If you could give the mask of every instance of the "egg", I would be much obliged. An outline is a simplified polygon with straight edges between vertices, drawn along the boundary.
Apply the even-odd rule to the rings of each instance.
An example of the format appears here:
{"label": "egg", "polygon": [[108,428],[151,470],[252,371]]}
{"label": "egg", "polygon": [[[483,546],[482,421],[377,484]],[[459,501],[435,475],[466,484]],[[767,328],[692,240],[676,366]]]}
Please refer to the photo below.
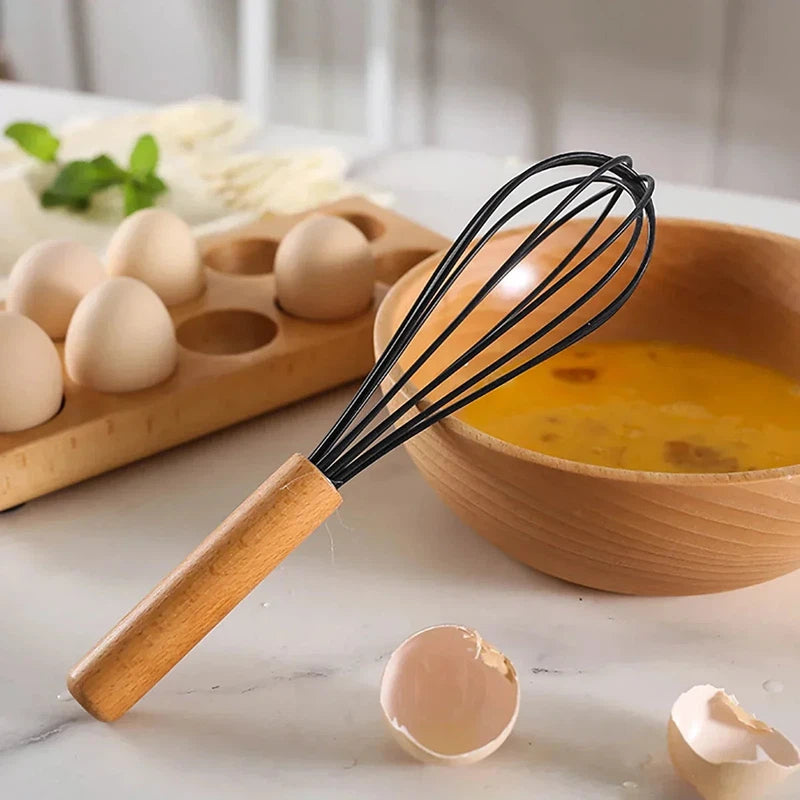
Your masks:
{"label": "egg", "polygon": [[81,300],[70,323],[65,340],[65,363],[68,375],[77,384],[103,392],[128,392],[144,389],[166,380],[174,372],[177,362],[177,343],[173,323],[167,308],[155,292],[141,281],[125,276],[109,279],[92,290]]}
{"label": "egg", "polygon": [[9,311],[0,311],[0,432],[15,432],[40,425],[55,415],[59,410],[63,395],[63,381],[61,363],[55,346],[43,329],[30,319],[17,313]]}
{"label": "egg", "polygon": [[53,339],[60,339],[64,337],[71,317],[80,299],[91,289],[105,278],[105,272],[97,255],[85,245],[77,242],[62,240],[51,240],[41,242],[28,249],[15,263],[9,276],[7,303],[7,309],[28,317],[35,322]]}
{"label": "egg", "polygon": [[673,706],[668,727],[668,748],[675,771],[696,789],[704,800],[756,800],[800,767],[800,753],[795,745],[782,734],[754,717],[740,706],[734,697],[711,685],[698,685],[681,695]]}
{"label": "egg", "polygon": [[151,287],[167,305],[182,303],[198,296],[205,289],[205,277],[198,248],[189,225],[171,211],[158,208],[141,209],[126,218],[117,229],[110,240],[106,254],[107,271],[114,276],[126,276],[136,278]]}
{"label": "egg", "polygon": [[366,311],[372,303],[375,279],[375,264],[366,237],[355,225],[339,217],[316,214],[308,217],[292,227],[279,243],[275,256],[274,269],[276,292],[280,306],[285,312],[305,319],[328,321],[352,318]]}
{"label": "egg", "polygon": [[484,641],[476,631],[458,625],[441,625],[418,632],[402,643],[392,654],[385,668],[380,689],[380,704],[385,719],[394,738],[407,753],[424,762],[446,765],[464,765],[479,761],[494,752],[508,737],[516,721],[519,709],[519,685],[513,665],[501,652]]}

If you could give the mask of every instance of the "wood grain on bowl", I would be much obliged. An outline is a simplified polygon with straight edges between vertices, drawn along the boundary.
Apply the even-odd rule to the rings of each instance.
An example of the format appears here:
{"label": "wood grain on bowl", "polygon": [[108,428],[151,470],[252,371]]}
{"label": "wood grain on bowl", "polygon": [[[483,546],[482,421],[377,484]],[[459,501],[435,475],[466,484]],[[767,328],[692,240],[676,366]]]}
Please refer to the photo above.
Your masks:
{"label": "wood grain on bowl", "polygon": [[[419,434],[405,445],[421,473],[443,499],[468,525],[514,558],[561,579],[604,590],[641,595],[675,595],[719,592],[762,582],[800,568],[800,467],[722,474],[690,474],[629,471],[572,462],[514,447],[450,417]],[[722,224],[668,219],[659,221],[654,258],[642,283],[622,311],[585,341],[658,339],[709,347],[776,368],[800,380],[800,240]],[[529,230],[510,231],[487,245],[424,327],[397,369],[406,368]],[[413,379],[418,387],[438,373],[531,289],[531,283],[492,294]],[[434,256],[407,273],[388,294],[376,319],[375,346],[380,352],[440,257]],[[576,219],[551,236],[522,263],[536,281],[546,275],[586,228],[587,222]],[[491,357],[533,332],[557,306],[553,304],[535,319],[528,318],[499,343]],[[384,389],[396,380],[397,371],[384,383]],[[401,392],[394,407],[409,396]]]}

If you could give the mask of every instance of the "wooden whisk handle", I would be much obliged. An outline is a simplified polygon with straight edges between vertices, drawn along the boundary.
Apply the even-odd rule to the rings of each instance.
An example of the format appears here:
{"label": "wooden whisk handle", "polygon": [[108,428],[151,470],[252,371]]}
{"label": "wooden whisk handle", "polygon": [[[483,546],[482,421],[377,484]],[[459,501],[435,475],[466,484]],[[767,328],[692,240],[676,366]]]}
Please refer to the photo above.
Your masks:
{"label": "wooden whisk handle", "polygon": [[197,549],[126,616],[70,671],[67,684],[72,695],[90,714],[103,721],[112,721],[123,715],[251,591],[274,568],[341,504],[341,496],[325,476],[302,455],[294,455],[244,501]]}

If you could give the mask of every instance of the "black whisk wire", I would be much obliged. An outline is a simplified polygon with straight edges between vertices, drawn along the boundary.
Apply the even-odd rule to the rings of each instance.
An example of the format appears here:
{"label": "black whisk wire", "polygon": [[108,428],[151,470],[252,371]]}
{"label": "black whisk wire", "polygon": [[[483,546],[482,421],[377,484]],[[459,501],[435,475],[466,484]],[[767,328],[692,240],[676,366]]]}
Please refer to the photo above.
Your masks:
{"label": "black whisk wire", "polygon": [[[372,442],[420,399],[440,385],[464,365],[488,343],[511,327],[516,320],[516,316],[536,294],[542,292],[566,265],[609,213],[612,204],[608,204],[598,221],[561,263],[541,284],[513,309],[511,313],[461,356],[433,381],[428,384],[359,441],[359,451]],[[429,358],[497,284],[537,243],[572,217],[567,217],[540,235],[534,238],[532,244],[527,244],[530,235],[473,298],[402,375],[384,394],[385,403],[389,403]],[[338,455],[336,461],[353,454],[352,450],[342,452],[367,426],[382,409],[376,405],[358,421],[340,441],[336,449]],[[597,194],[575,209],[576,213],[608,194],[608,190]],[[323,464],[326,469],[331,469],[334,453]]]}
{"label": "black whisk wire", "polygon": [[[397,361],[410,340],[425,320],[441,297],[475,254],[469,255],[449,282],[447,276],[480,229],[508,196],[525,180],[548,169],[560,166],[586,165],[586,158],[595,160],[594,166],[601,166],[611,159],[591,153],[570,153],[552,157],[532,166],[500,188],[482,207],[455,240],[392,337],[384,351],[342,414],[311,455],[311,460],[319,466],[326,452],[335,445],[339,436],[347,429]],[[500,226],[498,221],[475,248],[476,253]],[[558,189],[551,186],[534,195],[526,205]],[[503,218],[504,223],[513,215],[513,210]],[[582,179],[574,179],[573,185]],[[626,163],[633,164],[628,157]]]}
{"label": "black whisk wire", "polygon": [[[495,192],[458,236],[436,268],[347,408],[309,458],[338,487],[411,437],[580,340],[610,318],[626,302],[638,284],[652,256],[655,231],[655,213],[652,201],[654,182],[650,176],[635,173],[630,156],[610,157],[592,152],[575,152],[553,157],[528,168]],[[518,304],[437,376],[412,394],[370,430],[370,425],[436,351],[494,289],[534,249],[570,220],[608,197],[595,221],[563,258]],[[561,191],[568,192],[543,219],[383,395],[367,409],[380,386],[431,313],[482,248],[513,218],[537,201]],[[579,276],[630,229],[630,236],[618,258],[571,304],[528,337],[435,401],[425,399],[490,345]],[[630,257],[639,242],[646,222],[646,239],[640,261],[627,285],[599,312],[548,348],[496,377],[489,378],[564,323],[610,283]],[[547,170],[563,167],[591,167],[591,173],[562,180],[533,193],[503,214],[478,237],[502,203],[525,181]],[[629,196],[634,207],[592,251],[568,269],[606,221],[622,195]],[[593,184],[601,184],[600,190],[570,208],[580,195]],[[401,419],[415,409],[417,414],[398,425]]]}

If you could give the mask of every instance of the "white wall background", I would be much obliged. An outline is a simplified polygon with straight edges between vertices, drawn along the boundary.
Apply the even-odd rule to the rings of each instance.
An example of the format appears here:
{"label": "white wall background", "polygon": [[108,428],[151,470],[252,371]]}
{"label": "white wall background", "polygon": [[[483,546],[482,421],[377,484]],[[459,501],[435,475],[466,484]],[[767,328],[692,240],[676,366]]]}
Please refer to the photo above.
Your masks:
{"label": "white wall background", "polygon": [[[800,47],[800,0],[404,0],[400,0],[394,39],[398,59],[394,141],[400,146],[436,145],[532,158],[565,149],[582,148],[631,152],[639,165],[662,178],[800,198]],[[21,80],[152,101],[175,100],[202,93],[238,97],[236,0],[0,0],[7,55]],[[277,0],[277,58],[272,107],[275,120],[358,132],[364,128],[365,11],[370,0]]]}

